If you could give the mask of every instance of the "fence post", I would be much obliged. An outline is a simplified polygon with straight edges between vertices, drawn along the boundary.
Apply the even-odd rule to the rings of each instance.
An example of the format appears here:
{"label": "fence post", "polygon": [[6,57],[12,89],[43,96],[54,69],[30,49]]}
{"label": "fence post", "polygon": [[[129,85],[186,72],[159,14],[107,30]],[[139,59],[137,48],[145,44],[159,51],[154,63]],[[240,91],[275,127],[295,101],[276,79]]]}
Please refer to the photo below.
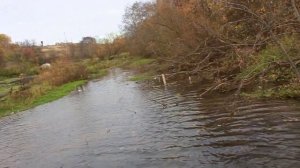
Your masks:
{"label": "fence post", "polygon": [[166,79],[164,74],[160,75],[162,76],[162,79],[165,86],[167,85]]}
{"label": "fence post", "polygon": [[192,79],[190,75],[189,78],[189,83],[192,84]]}

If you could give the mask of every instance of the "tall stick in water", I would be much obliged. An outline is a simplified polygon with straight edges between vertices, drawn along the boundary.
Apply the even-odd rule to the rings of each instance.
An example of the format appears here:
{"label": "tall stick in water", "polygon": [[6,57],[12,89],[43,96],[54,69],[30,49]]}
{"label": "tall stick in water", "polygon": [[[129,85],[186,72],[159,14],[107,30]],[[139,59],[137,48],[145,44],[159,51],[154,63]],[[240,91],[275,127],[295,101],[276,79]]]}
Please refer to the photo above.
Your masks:
{"label": "tall stick in water", "polygon": [[190,75],[189,78],[189,83],[192,84],[192,79]]}
{"label": "tall stick in water", "polygon": [[162,76],[162,79],[165,86],[167,85],[166,79],[164,74],[160,75]]}

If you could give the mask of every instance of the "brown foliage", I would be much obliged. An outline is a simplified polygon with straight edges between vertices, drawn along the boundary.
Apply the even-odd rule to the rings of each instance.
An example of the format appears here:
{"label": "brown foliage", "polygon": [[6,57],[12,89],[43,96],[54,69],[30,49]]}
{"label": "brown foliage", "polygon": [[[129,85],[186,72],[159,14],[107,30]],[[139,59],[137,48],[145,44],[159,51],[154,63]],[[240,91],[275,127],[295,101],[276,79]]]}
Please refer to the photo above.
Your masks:
{"label": "brown foliage", "polygon": [[58,86],[68,82],[84,79],[86,79],[87,75],[87,72],[84,66],[73,62],[69,59],[59,59],[61,60],[57,60],[54,64],[53,63],[50,69],[45,70],[40,73],[37,79],[38,82],[46,82],[50,84],[51,85]]}
{"label": "brown foliage", "polygon": [[123,52],[126,51],[125,48],[125,41],[124,37],[116,35],[110,34],[105,38],[101,39],[100,45],[99,43],[98,46],[98,55],[97,53],[98,58],[107,58],[111,56],[114,56]]}
{"label": "brown foliage", "polygon": [[0,47],[8,47],[8,46],[11,42],[11,38],[8,36],[4,34],[0,34]]}
{"label": "brown foliage", "polygon": [[[298,36],[300,24],[295,16],[295,10],[290,0],[275,1],[245,0],[246,1],[234,0],[189,0],[178,3],[176,1],[160,1],[159,8],[148,8],[152,3],[136,4],[127,9],[124,19],[125,28],[128,47],[132,54],[146,56],[155,56],[160,59],[171,62],[178,68],[178,71],[189,71],[192,73],[211,72],[217,78],[223,78],[235,71],[235,75],[246,63],[247,58],[265,48],[267,44],[272,43],[277,44],[278,39],[288,34],[294,34]],[[226,61],[234,63],[232,66],[222,67]],[[299,0],[295,0],[298,5]],[[243,53],[239,51],[248,51]]]}

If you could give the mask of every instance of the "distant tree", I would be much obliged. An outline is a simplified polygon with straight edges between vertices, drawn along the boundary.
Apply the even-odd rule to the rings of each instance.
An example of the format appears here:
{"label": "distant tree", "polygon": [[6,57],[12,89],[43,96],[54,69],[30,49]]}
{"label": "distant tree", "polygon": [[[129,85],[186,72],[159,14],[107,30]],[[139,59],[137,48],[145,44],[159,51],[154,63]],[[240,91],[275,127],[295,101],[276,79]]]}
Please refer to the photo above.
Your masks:
{"label": "distant tree", "polygon": [[11,42],[11,38],[8,36],[4,34],[0,34],[0,46],[3,47],[8,47],[8,46]]}
{"label": "distant tree", "polygon": [[0,67],[1,65],[0,70],[1,68],[5,63],[4,57],[5,58],[4,52],[2,48],[0,48]]}
{"label": "distant tree", "polygon": [[126,8],[125,13],[123,16],[123,29],[126,35],[128,36],[132,36],[136,32],[138,28],[145,20],[149,18],[155,14],[156,8],[155,4],[150,2],[145,3],[141,2],[135,2],[133,5]]}
{"label": "distant tree", "polygon": [[131,6],[127,7],[123,16],[123,26],[124,36],[127,42],[127,47],[129,51],[131,54],[136,55],[144,56],[153,54],[151,42],[155,40],[155,38],[159,38],[159,30],[154,26],[153,21],[154,21],[153,17],[155,17],[157,11],[156,8],[156,4],[151,2],[145,2],[147,3],[140,2],[136,2]]}
{"label": "distant tree", "polygon": [[119,54],[123,51],[124,51],[125,45],[125,38],[122,36],[113,33],[109,33],[105,38],[102,38],[98,40],[99,44],[98,49],[98,57],[102,57],[102,58],[111,56]]}
{"label": "distant tree", "polygon": [[11,38],[8,36],[4,34],[0,34],[0,64],[1,66],[5,64],[5,58],[7,53],[9,49],[9,46],[11,42]]}

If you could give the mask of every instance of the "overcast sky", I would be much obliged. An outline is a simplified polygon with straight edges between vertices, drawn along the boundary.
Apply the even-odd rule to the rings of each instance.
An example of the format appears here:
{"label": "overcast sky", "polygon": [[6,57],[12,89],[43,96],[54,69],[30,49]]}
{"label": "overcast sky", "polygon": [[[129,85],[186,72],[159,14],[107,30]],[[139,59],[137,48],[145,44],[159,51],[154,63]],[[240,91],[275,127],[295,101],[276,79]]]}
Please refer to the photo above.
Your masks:
{"label": "overcast sky", "polygon": [[77,43],[83,36],[103,37],[110,33],[118,33],[120,30],[120,26],[122,22],[122,16],[124,13],[125,7],[137,1],[150,1],[148,0],[0,0],[0,32],[9,35],[15,43],[26,40],[24,39],[33,40],[37,42],[44,41],[45,44],[53,44],[56,42],[72,41]]}

